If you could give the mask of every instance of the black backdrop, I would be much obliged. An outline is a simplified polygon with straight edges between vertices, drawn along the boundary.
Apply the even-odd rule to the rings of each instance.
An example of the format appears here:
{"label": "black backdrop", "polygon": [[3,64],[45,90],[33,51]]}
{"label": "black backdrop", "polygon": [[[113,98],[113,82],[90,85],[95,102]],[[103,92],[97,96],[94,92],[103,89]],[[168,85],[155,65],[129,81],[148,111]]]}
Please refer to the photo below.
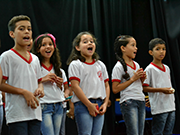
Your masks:
{"label": "black backdrop", "polygon": [[[33,30],[33,38],[40,34],[47,32],[51,33],[57,38],[57,45],[60,50],[63,65],[63,69],[67,72],[67,68],[66,61],[70,53],[72,41],[77,34],[82,31],[90,31],[97,37],[99,45],[97,47],[98,52],[102,60],[106,65],[110,76],[113,67],[116,61],[113,49],[113,44],[116,37],[120,34],[128,34],[133,36],[137,40],[138,52],[137,56],[135,59],[144,69],[152,60],[148,53],[148,42],[155,37],[159,37],[165,40],[167,44],[167,55],[163,62],[171,67],[171,77],[173,86],[176,90],[175,94],[176,100],[176,122],[174,130],[174,133],[180,133],[179,112],[180,106],[179,102],[180,88],[179,82],[180,68],[180,39],[179,35],[180,31],[180,18],[178,18],[180,1],[176,0],[0,0],[0,39],[1,43],[0,54],[14,46],[13,40],[9,36],[7,26],[9,20],[15,15],[23,14],[27,15],[31,18]],[[111,96],[112,106],[107,110],[105,123],[103,131],[103,135],[115,134],[114,131],[114,101],[118,94],[114,95],[111,91]],[[75,134],[76,130],[74,121],[67,119],[67,134]]]}

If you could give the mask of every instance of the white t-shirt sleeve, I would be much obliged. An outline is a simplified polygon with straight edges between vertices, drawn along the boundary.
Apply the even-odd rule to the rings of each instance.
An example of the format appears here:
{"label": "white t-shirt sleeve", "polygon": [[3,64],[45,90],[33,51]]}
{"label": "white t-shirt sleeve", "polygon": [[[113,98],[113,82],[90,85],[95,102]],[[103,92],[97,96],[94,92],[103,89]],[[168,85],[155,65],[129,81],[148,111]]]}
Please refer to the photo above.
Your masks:
{"label": "white t-shirt sleeve", "polygon": [[103,78],[105,82],[108,81],[109,81],[109,77],[108,74],[107,69],[104,63],[102,63],[103,73]]}
{"label": "white t-shirt sleeve", "polygon": [[72,61],[70,65],[69,66],[68,71],[69,77],[69,81],[73,80],[74,79],[80,82],[80,74],[79,70],[80,70],[78,65],[80,64],[76,63],[79,61]]}
{"label": "white t-shirt sleeve", "polygon": [[[124,72],[123,73],[121,67],[118,62],[114,67],[112,71],[112,82],[115,82],[116,81],[120,83],[122,79],[122,76]],[[118,67],[118,65],[119,65],[119,66]]]}
{"label": "white t-shirt sleeve", "polygon": [[62,69],[60,69],[62,73],[63,80],[63,84],[66,84],[67,82],[67,78],[64,70]]}
{"label": "white t-shirt sleeve", "polygon": [[147,67],[145,70],[146,72],[146,78],[144,82],[143,81],[143,86],[150,86],[150,81],[151,83],[150,78],[151,80],[151,75],[150,68]]}
{"label": "white t-shirt sleeve", "polygon": [[2,54],[1,57],[1,62],[0,63],[3,74],[3,79],[6,79],[7,80],[9,76],[9,71],[8,73],[9,69],[9,64],[6,54]]}

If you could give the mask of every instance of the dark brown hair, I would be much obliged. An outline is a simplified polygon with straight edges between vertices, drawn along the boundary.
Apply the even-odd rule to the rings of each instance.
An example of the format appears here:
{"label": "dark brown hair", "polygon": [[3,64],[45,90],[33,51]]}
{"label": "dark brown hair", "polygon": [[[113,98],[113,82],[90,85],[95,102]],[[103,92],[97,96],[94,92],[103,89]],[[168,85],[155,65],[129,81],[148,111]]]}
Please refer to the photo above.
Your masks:
{"label": "dark brown hair", "polygon": [[[79,46],[80,40],[81,42],[81,37],[84,35],[91,35],[95,44],[96,45],[97,45],[97,41],[93,34],[92,34],[89,32],[84,31],[86,32],[81,32],[74,38],[72,46],[72,50],[70,55],[67,61],[67,65],[68,65],[74,60],[79,59],[84,62],[85,60],[85,58],[81,55],[80,51],[77,51],[75,47],[78,46]],[[96,60],[96,61],[99,60],[99,56],[96,51],[95,51],[92,57],[92,58]]]}
{"label": "dark brown hair", "polygon": [[129,74],[127,72],[127,66],[122,56],[123,56],[121,49],[121,46],[125,46],[124,47],[129,43],[129,38],[134,38],[132,36],[126,35],[120,35],[122,36],[118,36],[115,40],[114,45],[114,49],[117,60],[120,61],[124,69],[125,74],[123,76],[124,79],[129,80],[130,78]]}
{"label": "dark brown hair", "polygon": [[16,23],[20,21],[26,20],[30,22],[31,22],[30,18],[28,16],[24,15],[18,15],[20,16],[15,16],[9,21],[8,25],[8,29],[9,31],[13,31],[13,33],[16,27]]}
{"label": "dark brown hair", "polygon": [[[50,63],[54,66],[55,73],[57,76],[62,77],[62,73],[60,69],[62,65],[60,55],[59,49],[56,47],[54,47],[54,52],[50,59]],[[44,58],[39,51],[39,50],[42,45],[42,40],[47,37],[49,37],[52,41],[54,46],[55,44],[52,38],[50,37],[52,36],[47,35],[50,33],[46,33],[44,34],[43,34],[39,36],[34,40],[33,45],[32,52],[36,55],[37,55],[40,61],[41,64],[42,62],[42,61]]]}

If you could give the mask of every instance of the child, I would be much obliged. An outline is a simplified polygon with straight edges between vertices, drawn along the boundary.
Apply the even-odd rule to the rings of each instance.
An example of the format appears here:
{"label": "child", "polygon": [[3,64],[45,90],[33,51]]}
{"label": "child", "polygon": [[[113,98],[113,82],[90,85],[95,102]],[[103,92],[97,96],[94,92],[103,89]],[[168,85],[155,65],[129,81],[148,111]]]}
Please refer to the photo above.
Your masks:
{"label": "child", "polygon": [[[34,40],[33,49],[32,48],[33,52],[34,53],[39,57],[42,68],[42,73],[45,77],[42,78],[42,84],[43,82],[45,96],[40,100],[42,111],[42,116],[41,131],[43,135],[59,135],[62,120],[63,114],[63,107],[62,103],[65,99],[64,94],[67,98],[70,92],[68,88],[67,79],[65,73],[63,69],[61,69],[61,63],[58,49],[56,46],[56,40],[54,36],[51,34],[47,33],[45,34],[40,35]],[[64,92],[64,88],[65,90],[65,95]]]}
{"label": "child", "polygon": [[108,74],[106,68],[106,66],[100,61],[97,53],[95,52],[96,48],[96,40],[94,36],[90,33],[88,32],[80,32],[76,37],[73,42],[73,46],[71,54],[67,62],[69,64],[68,74],[69,72],[69,79],[71,83],[71,89],[72,89],[74,93],[72,99],[71,99],[74,104],[74,108],[75,118],[79,135],[87,135],[85,134],[92,135],[101,135],[103,125],[104,121],[104,114],[106,111],[110,92],[109,85],[108,80],[109,82]]}
{"label": "child", "polygon": [[143,84],[143,88],[145,92],[148,92],[151,109],[152,117],[153,115],[152,126],[152,134],[154,135],[165,134],[169,135],[172,134],[174,126],[175,118],[175,105],[174,90],[170,88],[172,88],[172,86],[170,78],[170,70],[168,66],[161,63],[164,58],[166,53],[166,48],[165,43],[162,39],[158,38],[154,38],[156,39],[152,39],[149,43],[149,54],[153,57],[153,61],[147,66],[145,70],[147,74],[147,78]]}
{"label": "child", "polygon": [[120,105],[123,117],[125,121],[127,135],[143,135],[144,130],[145,112],[145,97],[143,93],[142,83],[144,80],[146,76],[145,72],[140,67],[138,63],[132,60],[133,59],[135,58],[137,51],[136,40],[132,37],[128,35],[123,35],[117,37],[114,44],[114,49],[116,56],[117,60],[118,60],[112,71],[112,89],[115,94],[119,92],[120,92]]}
{"label": "child", "polygon": [[2,83],[0,86],[0,90],[6,92],[6,108],[5,106],[7,124],[9,125],[10,134],[17,135],[40,135],[40,124],[42,119],[41,114],[41,109],[36,98],[37,95],[40,98],[44,96],[44,93],[42,83],[37,83],[41,81],[41,74],[39,59],[34,55],[30,53],[26,50],[28,45],[30,44],[30,40],[32,37],[32,31],[30,19],[28,16],[22,15],[18,15],[20,16],[15,16],[9,21],[8,25],[9,33],[10,37],[14,40],[15,44],[12,49],[5,52],[1,55],[1,66],[3,73],[3,78]]}
{"label": "child", "polygon": [[[4,116],[3,111],[3,104],[2,100],[3,96],[1,90],[0,93],[0,135],[2,131],[3,119]],[[2,71],[0,66],[0,83],[1,85],[2,77]],[[0,60],[1,62],[1,58],[0,56]]]}

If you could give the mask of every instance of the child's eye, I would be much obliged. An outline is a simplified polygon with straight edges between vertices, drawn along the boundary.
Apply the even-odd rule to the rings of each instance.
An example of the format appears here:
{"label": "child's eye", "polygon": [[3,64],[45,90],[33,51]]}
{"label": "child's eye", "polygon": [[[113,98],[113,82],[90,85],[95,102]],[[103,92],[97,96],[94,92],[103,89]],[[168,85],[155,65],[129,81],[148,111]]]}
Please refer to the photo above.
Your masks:
{"label": "child's eye", "polygon": [[33,29],[29,28],[28,31],[31,31]]}
{"label": "child's eye", "polygon": [[163,48],[163,50],[166,50],[166,48]]}
{"label": "child's eye", "polygon": [[42,46],[46,46],[46,44],[42,44]]}
{"label": "child's eye", "polygon": [[92,41],[91,39],[90,43],[94,43],[93,39]]}
{"label": "child's eye", "polygon": [[21,27],[21,28],[18,29],[22,31],[25,29]]}

